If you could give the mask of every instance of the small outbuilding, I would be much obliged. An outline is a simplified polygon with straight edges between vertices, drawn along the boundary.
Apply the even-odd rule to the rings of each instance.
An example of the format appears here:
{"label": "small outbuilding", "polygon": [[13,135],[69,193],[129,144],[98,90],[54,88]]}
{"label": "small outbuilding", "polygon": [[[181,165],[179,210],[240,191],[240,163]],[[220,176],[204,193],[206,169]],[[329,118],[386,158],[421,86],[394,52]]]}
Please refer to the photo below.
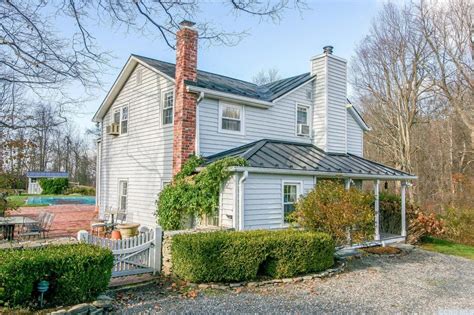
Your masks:
{"label": "small outbuilding", "polygon": [[41,186],[39,184],[39,180],[42,178],[68,178],[69,175],[68,172],[44,172],[34,171],[30,171],[26,173],[26,175],[28,179],[28,194],[41,194],[42,190]]}

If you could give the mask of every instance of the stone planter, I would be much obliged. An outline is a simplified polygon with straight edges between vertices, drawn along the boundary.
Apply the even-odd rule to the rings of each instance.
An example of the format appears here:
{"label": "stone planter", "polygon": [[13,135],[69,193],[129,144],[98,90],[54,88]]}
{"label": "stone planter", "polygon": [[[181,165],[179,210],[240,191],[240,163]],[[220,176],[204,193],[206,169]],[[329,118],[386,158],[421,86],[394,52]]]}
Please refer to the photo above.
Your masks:
{"label": "stone planter", "polygon": [[118,224],[116,228],[120,231],[122,238],[126,238],[133,237],[138,235],[138,228],[140,225],[141,224],[128,223],[126,224]]}

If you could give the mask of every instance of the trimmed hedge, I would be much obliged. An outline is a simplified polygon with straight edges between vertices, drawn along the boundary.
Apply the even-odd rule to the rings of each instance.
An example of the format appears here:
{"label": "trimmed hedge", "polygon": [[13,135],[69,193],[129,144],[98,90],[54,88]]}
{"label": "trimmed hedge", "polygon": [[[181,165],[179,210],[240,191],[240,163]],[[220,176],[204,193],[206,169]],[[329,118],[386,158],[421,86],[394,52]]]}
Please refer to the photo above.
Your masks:
{"label": "trimmed hedge", "polygon": [[37,283],[42,280],[49,280],[49,290],[45,293],[44,298],[48,305],[64,305],[75,304],[90,301],[106,290],[110,280],[113,264],[113,256],[110,250],[87,244],[70,244],[49,246],[40,248],[0,250],[0,302],[9,306],[26,306],[38,301]]}
{"label": "trimmed hedge", "polygon": [[50,194],[61,194],[65,192],[68,187],[68,183],[69,183],[67,178],[43,178],[39,180],[40,187],[42,188],[42,193],[43,195]]}
{"label": "trimmed hedge", "polygon": [[268,276],[274,278],[292,277],[301,274],[322,271],[332,266],[334,262],[334,242],[328,234],[317,232],[290,230],[281,230],[277,231],[215,232],[177,235],[173,237],[171,246],[173,273],[180,278],[193,282],[228,282],[250,280],[262,276]]}

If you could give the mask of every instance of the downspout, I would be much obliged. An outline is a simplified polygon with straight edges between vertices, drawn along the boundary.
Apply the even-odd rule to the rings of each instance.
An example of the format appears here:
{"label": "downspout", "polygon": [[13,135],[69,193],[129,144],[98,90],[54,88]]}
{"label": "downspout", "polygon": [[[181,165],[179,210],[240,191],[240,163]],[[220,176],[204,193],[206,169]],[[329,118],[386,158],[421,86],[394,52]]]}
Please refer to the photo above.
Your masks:
{"label": "downspout", "polygon": [[200,140],[199,125],[199,113],[198,106],[204,97],[204,92],[200,92],[198,97],[196,101],[196,123],[195,121],[196,129],[195,150],[195,155],[198,156],[200,155],[200,143],[199,138]]}
{"label": "downspout", "polygon": [[248,172],[247,170],[243,172],[243,176],[240,178],[239,183],[239,229],[241,232],[244,228],[244,183],[248,176]]}

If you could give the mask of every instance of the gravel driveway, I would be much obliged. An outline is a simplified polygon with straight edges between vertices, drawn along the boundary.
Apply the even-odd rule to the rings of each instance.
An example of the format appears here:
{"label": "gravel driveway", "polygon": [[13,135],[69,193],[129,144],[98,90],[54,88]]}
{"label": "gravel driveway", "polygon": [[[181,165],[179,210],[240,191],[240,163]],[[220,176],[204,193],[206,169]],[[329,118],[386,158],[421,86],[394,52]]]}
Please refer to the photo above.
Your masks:
{"label": "gravel driveway", "polygon": [[466,259],[416,249],[407,255],[396,257],[380,257],[370,256],[352,260],[344,273],[334,277],[268,287],[231,289],[223,291],[217,290],[200,291],[196,298],[189,298],[154,284],[137,289],[118,293],[115,305],[118,312],[123,314],[198,313],[202,314],[217,313],[257,313],[261,314],[292,313],[409,313],[474,314],[474,261]]}

